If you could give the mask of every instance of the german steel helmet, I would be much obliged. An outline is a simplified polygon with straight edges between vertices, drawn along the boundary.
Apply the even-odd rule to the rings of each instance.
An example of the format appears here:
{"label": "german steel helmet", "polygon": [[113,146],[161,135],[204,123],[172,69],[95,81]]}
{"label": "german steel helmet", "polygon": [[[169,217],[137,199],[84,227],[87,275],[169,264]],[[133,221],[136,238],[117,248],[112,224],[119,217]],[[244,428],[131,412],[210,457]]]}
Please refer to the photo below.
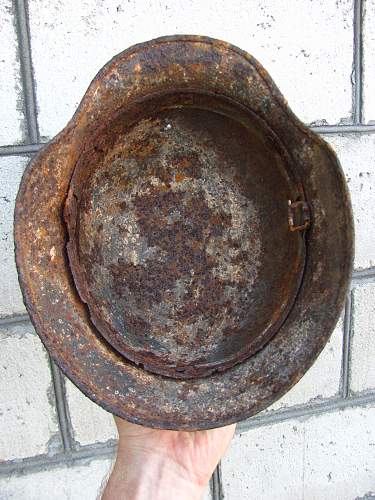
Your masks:
{"label": "german steel helmet", "polygon": [[46,348],[59,367],[87,396],[107,410],[134,423],[166,429],[206,429],[242,420],[264,409],[290,389],[310,367],[326,343],[341,310],[350,276],[353,250],[353,227],[349,196],[341,168],[332,149],[295,117],[269,75],[253,57],[228,43],[201,36],[171,36],[134,46],[114,57],[95,77],[70,123],[30,163],[22,179],[15,210],[16,259],[24,299],[32,321]]}

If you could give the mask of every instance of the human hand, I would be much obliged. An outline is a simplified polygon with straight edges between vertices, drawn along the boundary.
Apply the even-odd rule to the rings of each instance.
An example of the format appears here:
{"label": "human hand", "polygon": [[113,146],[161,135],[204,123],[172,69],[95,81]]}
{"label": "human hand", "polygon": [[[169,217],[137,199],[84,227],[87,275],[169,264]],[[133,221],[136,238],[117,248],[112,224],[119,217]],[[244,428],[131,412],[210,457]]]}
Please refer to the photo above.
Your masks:
{"label": "human hand", "polygon": [[233,436],[235,429],[235,424],[225,427],[209,430],[189,432],[152,429],[129,423],[115,416],[115,420],[119,434],[119,442],[116,462],[101,500],[169,500],[175,498],[179,500],[196,500],[201,499],[203,493],[216,466],[223,455]]}

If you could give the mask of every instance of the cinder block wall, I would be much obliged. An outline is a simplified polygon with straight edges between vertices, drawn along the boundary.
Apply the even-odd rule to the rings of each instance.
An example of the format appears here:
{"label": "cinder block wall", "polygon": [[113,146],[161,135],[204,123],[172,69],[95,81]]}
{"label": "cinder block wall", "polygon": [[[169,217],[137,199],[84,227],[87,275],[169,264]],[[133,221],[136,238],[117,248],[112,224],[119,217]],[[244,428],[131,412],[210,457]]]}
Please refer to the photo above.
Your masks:
{"label": "cinder block wall", "polygon": [[182,33],[204,34],[227,40],[247,50],[260,60],[279,86],[297,115],[329,142],[337,152],[346,175],[352,197],[356,230],[356,256],[352,282],[345,309],[329,343],[313,367],[287,395],[262,414],[240,424],[236,437],[216,473],[206,497],[217,499],[353,500],[375,496],[375,98],[375,0],[176,0],[172,1],[130,0],[0,0],[0,381],[0,499],[95,499],[110,467],[116,444],[116,434],[111,416],[86,399],[53,365],[29,322],[18,285],[13,253],[12,218],[15,197],[23,170],[33,154],[62,128],[71,116],[90,81],[103,64],[115,54],[132,44],[165,34]]}

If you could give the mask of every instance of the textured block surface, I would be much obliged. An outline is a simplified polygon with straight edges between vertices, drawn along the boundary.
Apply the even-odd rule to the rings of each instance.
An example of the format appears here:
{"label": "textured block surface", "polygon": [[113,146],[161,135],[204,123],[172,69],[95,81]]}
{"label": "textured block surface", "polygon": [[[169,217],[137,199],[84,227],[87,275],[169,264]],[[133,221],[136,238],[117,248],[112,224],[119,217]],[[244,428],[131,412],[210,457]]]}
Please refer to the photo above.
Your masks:
{"label": "textured block surface", "polygon": [[365,123],[375,123],[375,40],[375,2],[372,0],[365,0],[364,5],[363,42],[363,55],[364,59],[363,64],[363,76],[364,80],[363,85],[363,118]]}
{"label": "textured block surface", "polygon": [[351,366],[350,389],[355,392],[375,389],[375,287],[375,283],[369,283],[356,287],[353,291],[353,330],[351,340]]}
{"label": "textured block surface", "polygon": [[26,312],[23,302],[18,280],[14,257],[13,222],[13,218],[14,204],[21,178],[28,159],[24,157],[0,157],[0,272],[1,276],[0,283],[0,317],[9,316]]}
{"label": "textured block surface", "polygon": [[294,420],[255,429],[235,437],[222,463],[222,472],[225,500],[240,500],[245,499],[268,500],[274,498],[281,500],[351,500],[363,496],[374,488],[375,455],[374,451],[375,441],[375,408],[356,408],[298,420]]}
{"label": "textured block surface", "polygon": [[[47,355],[39,339],[29,324],[15,324],[7,327],[0,327],[0,461],[16,459],[55,452],[60,449],[60,441],[56,414],[54,406],[54,396]],[[2,491],[0,486],[0,499]]]}
{"label": "textured block surface", "polygon": [[0,63],[0,121],[1,125],[0,130],[0,145],[9,145],[21,142],[24,140],[23,133],[24,123],[22,96],[19,59],[15,26],[15,21],[13,13],[13,4],[15,3],[10,0],[2,0],[0,3],[0,44],[1,48]]}
{"label": "textured block surface", "polygon": [[61,468],[48,470],[30,474],[25,476],[0,478],[0,499],[5,500],[94,500],[100,499],[99,492],[105,482],[112,465],[112,459],[94,460],[90,463],[71,467],[67,466],[62,466]]}
{"label": "textured block surface", "polygon": [[375,213],[375,134],[360,135],[352,134],[354,135],[336,136],[326,136],[325,140],[331,144],[337,155],[345,173],[350,192],[354,216],[355,230],[355,268],[362,269],[375,266],[375,231],[370,229],[374,227]]}
{"label": "textured block surface", "polygon": [[104,1],[86,0],[78,3],[73,0],[54,1],[34,0],[30,5],[30,21],[33,63],[35,70],[41,136],[51,137],[67,124],[91,80],[102,66],[117,53],[134,44],[160,36],[179,33],[206,35],[226,40],[253,54],[271,74],[297,115],[305,122],[332,123],[346,122],[351,115],[351,80],[353,43],[352,22],[353,0],[317,0],[313,2],[274,2],[235,0],[215,1],[184,0],[155,2],[148,0],[122,2],[115,0]]}
{"label": "textured block surface", "polygon": [[117,432],[112,415],[104,410],[89,399],[66,378],[66,393],[73,433],[73,437],[77,445],[81,446],[92,443],[106,442],[111,439],[117,439]]}

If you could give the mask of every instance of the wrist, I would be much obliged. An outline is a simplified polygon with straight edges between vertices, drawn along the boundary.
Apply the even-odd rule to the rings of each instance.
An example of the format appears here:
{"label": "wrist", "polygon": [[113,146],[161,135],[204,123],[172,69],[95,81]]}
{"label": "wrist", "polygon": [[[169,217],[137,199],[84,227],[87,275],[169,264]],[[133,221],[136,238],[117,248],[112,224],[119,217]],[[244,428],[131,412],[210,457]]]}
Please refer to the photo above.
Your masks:
{"label": "wrist", "polygon": [[[116,498],[136,500],[165,500],[176,497],[180,500],[201,500],[206,486],[208,482],[201,478],[194,478],[183,468],[171,460],[165,454],[147,450],[139,450],[129,449],[125,446],[119,448],[114,469],[105,492],[111,494],[108,498]],[[121,497],[113,494],[118,490],[119,494],[121,488]],[[105,494],[102,500],[107,500]]]}
{"label": "wrist", "polygon": [[167,467],[162,466],[158,468],[153,467],[149,468],[146,466],[139,470],[137,475],[129,476],[127,482],[129,490],[129,499],[136,500],[148,500],[151,498],[154,500],[168,500],[172,498],[178,498],[178,500],[201,500],[204,492],[204,486],[195,483],[179,475],[174,474],[173,470]]}

